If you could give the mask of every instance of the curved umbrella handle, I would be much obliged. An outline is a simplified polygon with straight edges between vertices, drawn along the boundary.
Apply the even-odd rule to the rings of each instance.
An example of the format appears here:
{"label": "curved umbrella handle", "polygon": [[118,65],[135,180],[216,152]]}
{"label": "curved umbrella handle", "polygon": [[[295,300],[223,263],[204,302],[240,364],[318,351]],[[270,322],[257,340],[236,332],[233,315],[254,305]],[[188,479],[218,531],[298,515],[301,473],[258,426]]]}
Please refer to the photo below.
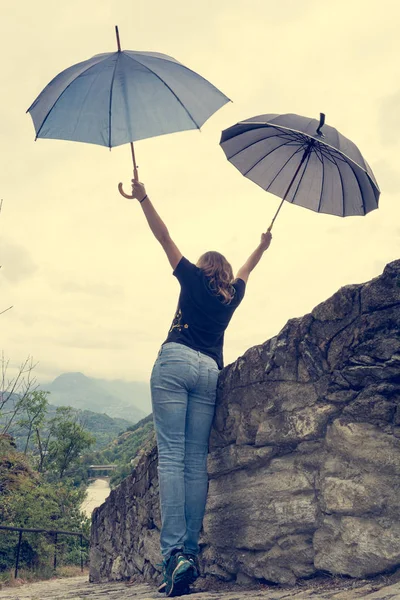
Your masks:
{"label": "curved umbrella handle", "polygon": [[[133,163],[133,172],[134,180],[138,182],[138,169],[136,163],[134,151],[133,143],[131,143],[131,148]],[[124,192],[121,181],[118,185],[118,189],[121,195],[126,198],[129,199],[133,199],[133,195],[129,195]]]}
{"label": "curved umbrella handle", "polygon": [[121,183],[118,184],[118,189],[121,195],[127,199],[133,199],[133,195],[129,195],[124,192],[123,188],[123,184]]}

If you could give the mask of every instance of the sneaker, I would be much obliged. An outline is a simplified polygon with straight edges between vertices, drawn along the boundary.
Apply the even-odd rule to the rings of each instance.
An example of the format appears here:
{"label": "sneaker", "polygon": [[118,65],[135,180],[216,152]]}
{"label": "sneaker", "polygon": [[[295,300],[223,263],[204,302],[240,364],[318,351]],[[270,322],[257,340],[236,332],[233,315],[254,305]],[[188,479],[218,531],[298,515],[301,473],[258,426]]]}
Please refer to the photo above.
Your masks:
{"label": "sneaker", "polygon": [[194,574],[194,565],[185,556],[181,550],[177,549],[178,550],[173,550],[168,560],[163,560],[163,570],[164,580],[159,589],[163,588],[167,597],[178,596],[187,593],[189,584],[195,579]]}
{"label": "sneaker", "polygon": [[194,554],[188,552],[184,552],[184,555],[191,564],[192,564],[193,568],[193,580],[189,583],[193,583],[199,576],[200,578],[200,567],[198,561],[198,556]]}

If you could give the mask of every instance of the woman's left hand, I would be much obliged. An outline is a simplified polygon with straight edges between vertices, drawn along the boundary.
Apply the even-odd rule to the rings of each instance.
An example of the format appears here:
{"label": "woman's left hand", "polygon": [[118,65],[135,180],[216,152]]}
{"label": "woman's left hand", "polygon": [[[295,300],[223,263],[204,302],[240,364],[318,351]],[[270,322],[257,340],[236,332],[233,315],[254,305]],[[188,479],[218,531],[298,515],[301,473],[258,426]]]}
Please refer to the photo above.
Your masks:
{"label": "woman's left hand", "polygon": [[132,179],[132,197],[138,200],[141,201],[147,196],[144,184],[134,179]]}

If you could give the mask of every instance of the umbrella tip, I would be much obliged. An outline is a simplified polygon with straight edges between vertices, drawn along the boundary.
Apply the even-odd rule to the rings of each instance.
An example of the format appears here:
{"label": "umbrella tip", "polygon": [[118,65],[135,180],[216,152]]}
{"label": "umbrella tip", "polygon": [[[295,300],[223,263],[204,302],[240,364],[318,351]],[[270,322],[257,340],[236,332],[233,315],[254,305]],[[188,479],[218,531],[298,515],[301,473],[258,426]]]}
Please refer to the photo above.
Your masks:
{"label": "umbrella tip", "polygon": [[121,49],[120,40],[118,27],[116,24],[115,28],[116,36],[117,40],[118,52],[121,52]]}
{"label": "umbrella tip", "polygon": [[325,135],[321,132],[321,128],[324,126],[325,122],[325,115],[324,113],[320,113],[320,120],[319,125],[317,131],[316,130],[317,135],[323,136]]}

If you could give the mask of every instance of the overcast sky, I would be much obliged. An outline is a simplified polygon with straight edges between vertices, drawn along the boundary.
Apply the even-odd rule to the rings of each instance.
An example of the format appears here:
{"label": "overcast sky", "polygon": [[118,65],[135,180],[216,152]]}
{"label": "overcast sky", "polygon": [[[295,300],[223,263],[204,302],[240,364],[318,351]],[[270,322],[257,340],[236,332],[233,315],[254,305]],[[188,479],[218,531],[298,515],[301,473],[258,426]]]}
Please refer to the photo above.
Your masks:
{"label": "overcast sky", "polygon": [[147,381],[159,347],[166,336],[175,309],[179,288],[162,250],[150,232],[138,203],[121,198],[116,187],[121,180],[127,189],[132,175],[129,145],[110,150],[99,146],[52,140],[34,140],[34,127],[26,109],[57,73],[96,54],[116,50],[114,26],[119,24],[122,48],[167,53],[205,77],[233,100],[212,116],[202,129],[136,142],[140,178],[183,254],[194,262],[205,250],[214,249],[226,254],[236,271],[259,242],[260,233],[267,228],[280,201],[240,175],[225,157],[219,145],[221,130],[243,119],[260,114],[290,112],[316,118],[325,111],[327,122],[355,142],[372,167],[382,191],[379,209],[364,217],[340,218],[318,214],[286,203],[275,225],[272,245],[250,278],[247,293],[226,334],[225,363],[232,362],[247,349],[277,334],[289,318],[302,316],[345,284],[363,282],[381,273],[386,263],[400,256],[400,206],[398,190],[400,179],[400,4],[395,0],[201,0],[151,0],[72,0],[68,2],[38,1],[0,4],[0,36],[2,88],[0,98],[1,136],[1,167],[0,198],[4,199],[0,223],[0,311],[13,304],[13,309],[0,316],[0,347],[14,366],[30,354],[38,364],[35,375],[43,383],[66,371],[81,371],[90,376]]}

